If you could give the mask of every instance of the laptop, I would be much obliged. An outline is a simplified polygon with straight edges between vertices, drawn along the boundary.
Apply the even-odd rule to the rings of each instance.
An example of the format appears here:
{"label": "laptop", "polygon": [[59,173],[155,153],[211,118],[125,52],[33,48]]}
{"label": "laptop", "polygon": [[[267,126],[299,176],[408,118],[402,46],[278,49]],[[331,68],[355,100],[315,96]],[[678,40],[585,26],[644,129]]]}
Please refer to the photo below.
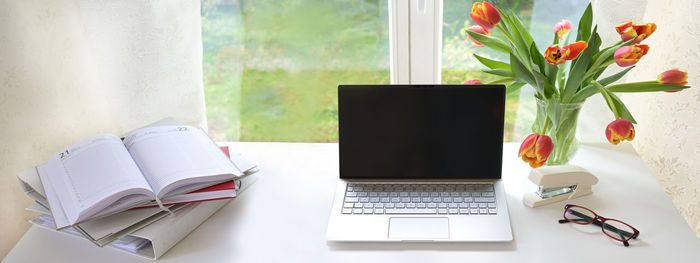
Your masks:
{"label": "laptop", "polygon": [[340,85],[338,90],[339,138],[339,180],[330,215],[326,236],[328,242],[506,242],[513,240],[505,193],[501,179],[504,121],[505,89],[504,85]]}

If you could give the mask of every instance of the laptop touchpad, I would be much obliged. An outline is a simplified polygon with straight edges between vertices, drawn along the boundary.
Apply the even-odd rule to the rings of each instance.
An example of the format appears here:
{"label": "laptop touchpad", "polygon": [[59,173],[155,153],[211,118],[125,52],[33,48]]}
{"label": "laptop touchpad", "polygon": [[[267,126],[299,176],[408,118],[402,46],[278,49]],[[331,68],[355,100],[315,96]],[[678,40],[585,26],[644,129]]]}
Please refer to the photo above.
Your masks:
{"label": "laptop touchpad", "polygon": [[388,234],[389,238],[411,240],[436,239],[444,239],[449,238],[449,225],[448,218],[445,217],[441,218],[426,218],[404,217],[392,217],[390,221]]}

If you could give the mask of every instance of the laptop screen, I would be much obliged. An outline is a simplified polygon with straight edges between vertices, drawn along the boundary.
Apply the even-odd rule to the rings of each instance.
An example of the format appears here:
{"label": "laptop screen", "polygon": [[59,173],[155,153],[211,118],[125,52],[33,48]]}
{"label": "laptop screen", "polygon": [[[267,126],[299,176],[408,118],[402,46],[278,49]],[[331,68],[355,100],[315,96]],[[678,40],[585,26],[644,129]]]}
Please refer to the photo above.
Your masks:
{"label": "laptop screen", "polygon": [[501,85],[340,85],[338,90],[339,138],[340,178],[350,179],[501,179],[504,120],[505,87]]}

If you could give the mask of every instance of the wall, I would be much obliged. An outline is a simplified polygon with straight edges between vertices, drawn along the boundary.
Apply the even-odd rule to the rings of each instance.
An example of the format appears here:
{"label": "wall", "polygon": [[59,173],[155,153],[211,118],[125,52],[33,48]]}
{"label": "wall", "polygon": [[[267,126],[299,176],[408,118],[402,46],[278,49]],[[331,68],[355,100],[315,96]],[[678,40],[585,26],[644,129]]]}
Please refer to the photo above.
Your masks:
{"label": "wall", "polygon": [[27,220],[35,215],[23,209],[32,202],[21,192],[16,176],[19,172],[44,162],[61,149],[85,137],[98,133],[120,134],[169,116],[188,124],[206,127],[205,111],[202,85],[200,3],[196,0],[161,0],[157,1],[37,0],[30,1],[0,0],[0,201],[0,258],[3,258],[30,225]]}

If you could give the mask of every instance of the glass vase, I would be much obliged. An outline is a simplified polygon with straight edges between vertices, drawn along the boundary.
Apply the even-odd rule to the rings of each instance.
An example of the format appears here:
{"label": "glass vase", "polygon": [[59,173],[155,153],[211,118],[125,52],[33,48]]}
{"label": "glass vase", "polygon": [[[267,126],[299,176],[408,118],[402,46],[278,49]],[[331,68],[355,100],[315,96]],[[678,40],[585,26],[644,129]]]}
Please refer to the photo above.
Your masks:
{"label": "glass vase", "polygon": [[575,154],[578,148],[578,141],[576,137],[576,131],[578,118],[583,102],[575,103],[561,103],[554,99],[546,100],[536,98],[537,108],[537,115],[532,127],[532,132],[537,133],[544,134],[550,137],[554,145],[554,148],[545,165],[560,165],[567,164]]}

